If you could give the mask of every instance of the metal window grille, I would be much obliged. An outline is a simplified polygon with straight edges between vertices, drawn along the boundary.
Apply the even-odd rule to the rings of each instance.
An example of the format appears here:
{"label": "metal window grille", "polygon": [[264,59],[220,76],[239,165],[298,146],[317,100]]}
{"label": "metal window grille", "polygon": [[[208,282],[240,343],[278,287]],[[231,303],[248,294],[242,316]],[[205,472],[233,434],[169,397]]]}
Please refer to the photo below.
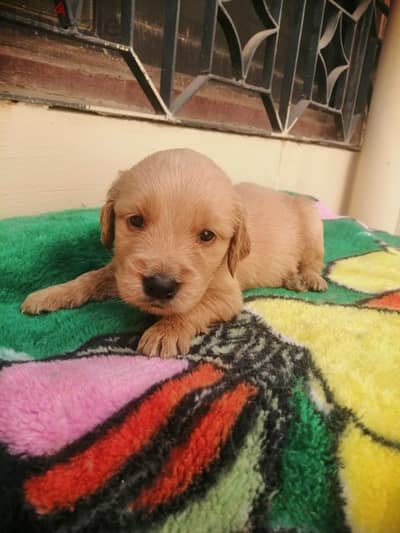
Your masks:
{"label": "metal window grille", "polygon": [[[249,92],[261,98],[268,120],[270,133],[293,139],[295,124],[308,109],[334,116],[339,139],[343,145],[350,145],[354,130],[365,118],[380,46],[380,27],[383,17],[388,17],[388,6],[383,2],[372,0],[254,0],[236,5],[236,12],[232,7],[234,3],[229,0],[204,0],[202,12],[198,20],[200,40],[199,54],[192,73],[192,81],[177,95],[175,87],[177,47],[182,0],[166,0],[164,7],[162,26],[162,53],[159,85],[154,83],[137,49],[135,29],[135,0],[121,0],[118,7],[120,26],[115,38],[103,38],[101,10],[94,5],[91,24],[83,24],[82,17],[83,0],[62,0],[54,2],[55,22],[4,10],[0,10],[0,17],[9,20],[100,47],[117,51],[122,56],[156,114],[173,123],[186,122],[177,114],[208,82],[215,81]],[[229,69],[216,69],[216,34],[222,31],[227,44]],[[256,16],[261,29],[244,37],[240,29],[245,23],[250,10]],[[254,77],[254,66],[257,61],[258,74]]]}

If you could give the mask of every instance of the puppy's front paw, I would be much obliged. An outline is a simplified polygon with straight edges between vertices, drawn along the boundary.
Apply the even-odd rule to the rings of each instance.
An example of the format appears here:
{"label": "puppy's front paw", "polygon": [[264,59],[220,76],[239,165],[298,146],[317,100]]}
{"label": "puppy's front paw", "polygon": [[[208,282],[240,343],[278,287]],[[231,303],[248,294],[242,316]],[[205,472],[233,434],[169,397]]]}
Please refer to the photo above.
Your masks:
{"label": "puppy's front paw", "polygon": [[318,273],[313,271],[307,271],[302,273],[302,276],[304,283],[308,290],[316,291],[320,292],[325,291],[328,287],[326,282],[322,276]]}
{"label": "puppy's front paw", "polygon": [[166,358],[173,357],[179,354],[184,354],[188,353],[194,332],[190,326],[184,324],[181,320],[177,320],[173,318],[165,318],[160,320],[144,332],[138,344],[138,350],[145,355],[152,357],[157,357]]}
{"label": "puppy's front paw", "polygon": [[304,292],[306,289],[306,287],[301,276],[297,273],[293,273],[289,275],[288,275],[286,279],[284,280],[283,285],[286,288],[290,290],[300,292]]}
{"label": "puppy's front paw", "polygon": [[64,298],[62,296],[62,291],[57,287],[52,287],[40,290],[39,290],[32,293],[25,299],[20,308],[23,313],[32,314],[32,315],[44,312],[48,312],[57,310],[65,306]]}

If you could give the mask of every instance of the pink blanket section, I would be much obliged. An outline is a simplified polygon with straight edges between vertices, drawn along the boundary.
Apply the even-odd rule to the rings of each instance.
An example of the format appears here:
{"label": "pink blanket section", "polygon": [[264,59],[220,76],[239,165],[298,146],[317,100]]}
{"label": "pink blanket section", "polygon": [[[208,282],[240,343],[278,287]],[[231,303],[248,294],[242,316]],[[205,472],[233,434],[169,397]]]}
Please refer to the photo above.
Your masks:
{"label": "pink blanket section", "polygon": [[5,367],[0,373],[0,441],[6,444],[11,453],[36,456],[52,454],[94,428],[130,401],[141,396],[148,388],[185,370],[188,364],[186,360],[149,358],[142,356],[100,355],[94,357],[38,362],[31,362]]}
{"label": "pink blanket section", "polygon": [[316,206],[322,219],[324,220],[328,220],[338,218],[343,218],[339,215],[337,215],[330,210],[325,204],[320,201],[316,201]]}

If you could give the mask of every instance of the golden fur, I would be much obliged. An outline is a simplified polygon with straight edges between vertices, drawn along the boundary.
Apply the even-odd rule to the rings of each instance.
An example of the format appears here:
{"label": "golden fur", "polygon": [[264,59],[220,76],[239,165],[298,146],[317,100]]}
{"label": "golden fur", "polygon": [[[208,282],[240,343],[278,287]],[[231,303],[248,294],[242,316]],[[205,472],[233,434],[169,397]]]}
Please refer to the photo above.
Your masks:
{"label": "golden fur", "polygon": [[[121,173],[110,189],[101,212],[101,240],[106,247],[114,247],[114,257],[110,264],[98,270],[83,274],[73,281],[31,293],[21,306],[22,311],[33,314],[81,305],[89,300],[98,300],[118,295],[127,302],[161,318],[142,335],[138,348],[146,355],[167,357],[187,352],[194,335],[206,331],[210,324],[231,319],[240,311],[242,304],[242,290],[252,287],[285,287],[296,290],[324,290],[327,286],[321,275],[323,260],[323,244],[322,223],[311,201],[250,184],[232,185],[225,173],[207,157],[191,150],[178,149],[158,152],[146,158],[129,170]],[[175,296],[161,300],[147,296],[142,280],[159,274],[175,280],[178,288]],[[206,243],[198,237],[205,229],[214,233],[216,237]],[[140,215],[144,222],[143,227],[134,227],[130,222],[133,215]]]}

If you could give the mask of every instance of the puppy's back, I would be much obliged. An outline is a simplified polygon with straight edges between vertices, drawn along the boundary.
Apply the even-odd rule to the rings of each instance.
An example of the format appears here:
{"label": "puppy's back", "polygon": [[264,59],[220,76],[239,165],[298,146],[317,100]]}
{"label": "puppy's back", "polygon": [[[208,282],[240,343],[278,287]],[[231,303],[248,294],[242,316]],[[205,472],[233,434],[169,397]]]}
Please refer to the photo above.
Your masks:
{"label": "puppy's back", "polygon": [[287,278],[298,271],[299,264],[305,251],[310,247],[322,245],[322,224],[312,201],[306,198],[294,196],[265,187],[247,183],[242,183],[234,186],[245,208],[247,215],[247,224],[251,242],[251,254],[239,264],[237,276],[242,289],[258,287],[277,287],[282,286]]}

